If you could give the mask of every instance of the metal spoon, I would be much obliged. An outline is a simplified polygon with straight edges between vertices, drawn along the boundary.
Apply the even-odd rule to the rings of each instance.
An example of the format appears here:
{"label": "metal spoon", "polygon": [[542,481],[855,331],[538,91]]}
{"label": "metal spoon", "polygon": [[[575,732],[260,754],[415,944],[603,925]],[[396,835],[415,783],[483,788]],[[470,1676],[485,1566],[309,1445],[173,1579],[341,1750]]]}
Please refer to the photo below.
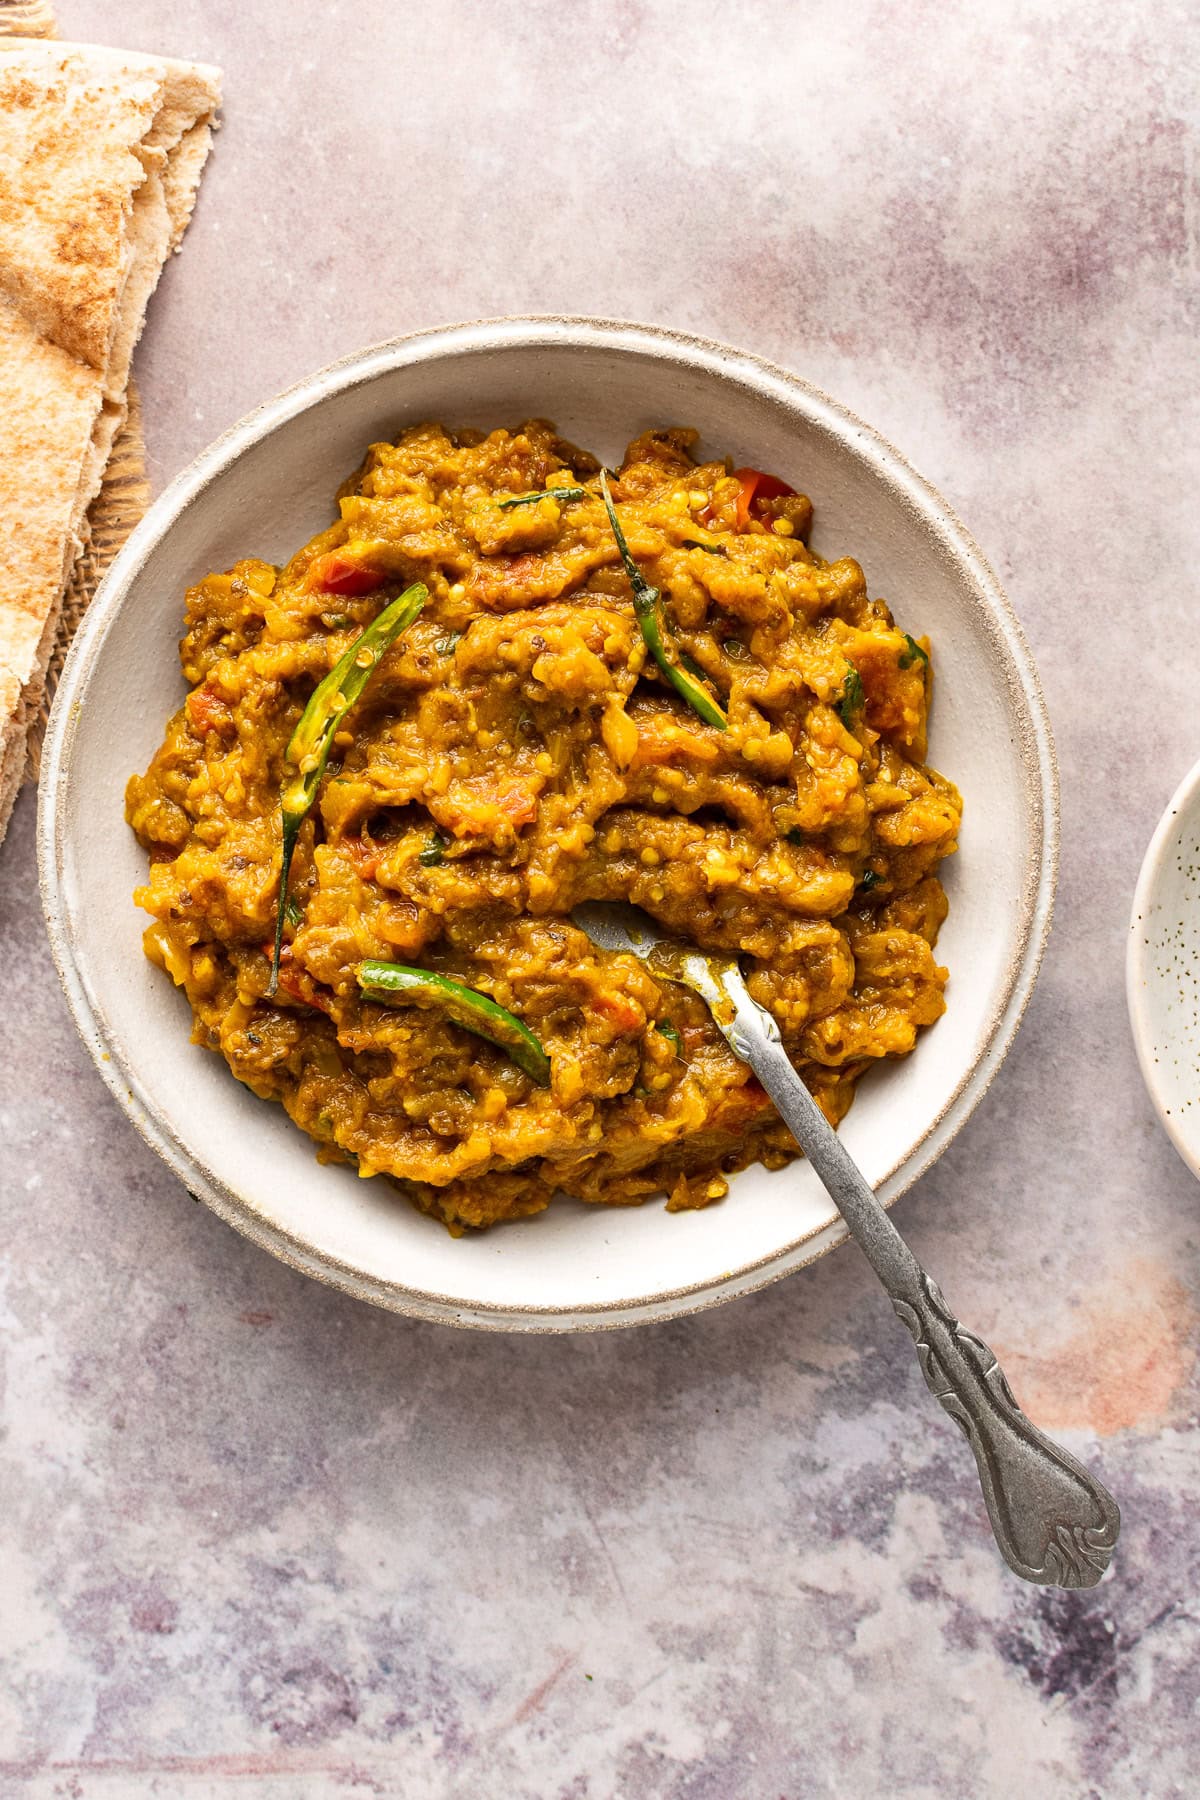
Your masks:
{"label": "metal spoon", "polygon": [[899,1233],[788,1058],[774,1018],[751,998],[735,959],[709,955],[665,936],[645,913],[624,904],[589,903],[574,909],[573,920],[601,949],[635,954],[662,978],[683,983],[700,995],[736,1056],[752,1068],[824,1184],[914,1340],[926,1384],[971,1443],[992,1528],[1001,1553],[1014,1572],[1030,1582],[1066,1588],[1095,1586],[1108,1566],[1119,1533],[1120,1513],[1111,1495],[1081,1464],[1037,1429],[1019,1408],[992,1351],[954,1317],[940,1292]]}

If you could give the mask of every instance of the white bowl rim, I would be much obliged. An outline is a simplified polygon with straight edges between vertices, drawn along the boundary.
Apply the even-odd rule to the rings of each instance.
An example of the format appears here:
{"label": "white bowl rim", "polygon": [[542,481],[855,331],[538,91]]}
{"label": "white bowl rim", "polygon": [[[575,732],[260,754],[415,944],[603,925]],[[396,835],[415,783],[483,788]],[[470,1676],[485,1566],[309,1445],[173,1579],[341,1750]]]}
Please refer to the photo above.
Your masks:
{"label": "white bowl rim", "polygon": [[[203,489],[250,447],[308,408],[422,355],[563,343],[662,353],[665,348],[722,379],[742,379],[761,396],[774,383],[874,467],[875,472],[912,501],[942,545],[950,548],[988,600],[985,618],[1009,650],[1024,711],[1018,718],[1018,750],[1030,812],[1034,853],[1018,905],[1019,931],[988,1030],[948,1101],[878,1184],[888,1208],[932,1166],[975,1110],[1007,1054],[1035,986],[1052,920],[1060,844],[1059,771],[1044,694],[1023,628],[987,558],[946,500],[879,431],[810,382],[762,356],[701,335],[632,321],[577,314],[520,314],[432,326],[381,341],[337,359],[251,410],[195,457],[153,502],[108,569],[69,648],[43,744],[38,803],[37,850],[41,895],[51,949],[73,1019],[103,1079],[140,1135],[194,1195],[247,1238],[285,1263],[340,1290],[402,1314],[467,1328],[548,1332],[609,1329],[691,1314],[781,1279],[847,1241],[845,1225],[821,1225],[714,1280],[625,1301],[555,1307],[469,1302],[379,1279],[305,1243],[209,1172],[138,1092],[138,1075],[92,1005],[76,956],[74,933],[62,890],[64,794],[76,714],[75,699],[114,615],[150,552]],[[796,1255],[815,1239],[810,1255]]]}
{"label": "white bowl rim", "polygon": [[1160,1122],[1185,1165],[1200,1178],[1200,1148],[1182,1133],[1177,1116],[1168,1111],[1154,1055],[1154,1033],[1146,999],[1150,987],[1149,950],[1141,926],[1155,902],[1164,866],[1170,853],[1180,815],[1200,798],[1200,761],[1196,762],[1180,782],[1156,825],[1141,866],[1132,902],[1125,966],[1127,1008],[1140,1072]]}

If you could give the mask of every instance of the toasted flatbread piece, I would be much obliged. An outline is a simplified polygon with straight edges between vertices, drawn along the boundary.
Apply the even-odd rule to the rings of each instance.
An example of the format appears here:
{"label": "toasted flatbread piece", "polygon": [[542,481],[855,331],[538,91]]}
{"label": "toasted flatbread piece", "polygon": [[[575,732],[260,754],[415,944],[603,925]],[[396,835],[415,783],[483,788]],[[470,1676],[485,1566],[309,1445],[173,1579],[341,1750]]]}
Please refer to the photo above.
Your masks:
{"label": "toasted flatbread piece", "polygon": [[7,819],[23,764],[24,735],[37,702],[49,641],[43,651],[43,636],[52,638],[59,597],[80,544],[75,529],[80,473],[87,461],[101,402],[102,377],[42,336],[6,300],[0,303],[0,574],[0,831]]}
{"label": "toasted flatbread piece", "polygon": [[214,112],[220,98],[215,70],[101,48],[0,39],[0,287],[42,334],[101,371],[107,368],[134,251],[133,215],[136,197],[150,172],[160,174],[185,133]]}
{"label": "toasted flatbread piece", "polygon": [[129,367],[150,293],[187,223],[208,144],[211,118],[220,96],[217,70],[105,49],[0,37],[0,465],[0,837],[20,779],[25,734],[38,702],[63,592],[114,437],[125,418]]}

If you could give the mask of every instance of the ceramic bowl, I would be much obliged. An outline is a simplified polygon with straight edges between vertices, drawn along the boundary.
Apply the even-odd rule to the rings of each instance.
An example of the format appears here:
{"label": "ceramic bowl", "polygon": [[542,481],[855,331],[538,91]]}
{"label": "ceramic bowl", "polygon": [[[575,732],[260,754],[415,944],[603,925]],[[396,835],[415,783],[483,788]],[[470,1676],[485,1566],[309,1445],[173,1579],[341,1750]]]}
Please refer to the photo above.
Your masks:
{"label": "ceramic bowl", "polygon": [[1200,1177],[1200,766],[1198,762],[1185,778],[1160,819],[1145,856],[1134,897],[1126,964],[1128,1008],[1142,1075],[1160,1118],[1184,1162]]}
{"label": "ceramic bowl", "polygon": [[39,822],[41,874],[51,941],[76,1021],[107,1083],[140,1131],[190,1189],[246,1235],[297,1267],[383,1306],[445,1322],[503,1329],[591,1329],[684,1313],[766,1284],[822,1254],[846,1235],[831,1203],[807,1164],[741,1173],[726,1201],[703,1211],[669,1215],[660,1202],[609,1211],[562,1200],[539,1218],[455,1241],[383,1183],[317,1164],[309,1139],[233,1079],[222,1061],[190,1045],[187,1003],[141,954],[143,920],[130,901],[146,860],[121,816],[125,778],[146,765],[183,690],[176,653],[185,587],[247,553],[279,562],[331,518],[334,490],[370,443],[429,416],[460,427],[550,416],[567,436],[613,461],[633,435],[655,423],[698,427],[704,451],[777,471],[814,497],[818,551],[854,554],[910,631],[932,635],[938,671],[930,758],[961,786],[967,807],[960,854],[946,867],[951,909],[938,954],[950,967],[949,1011],[906,1061],[870,1073],[843,1130],[847,1146],[889,1203],[930,1166],[978,1102],[1006,1052],[1034,980],[1051,909],[1056,857],[1056,778],[1050,734],[1031,654],[995,576],[945,502],[868,426],[800,379],[749,355],[680,334],[616,323],[564,318],[491,321],[425,332],[364,351],[320,372],[249,416],[198,458],[152,507],[109,572],[68,657],[45,747]]}

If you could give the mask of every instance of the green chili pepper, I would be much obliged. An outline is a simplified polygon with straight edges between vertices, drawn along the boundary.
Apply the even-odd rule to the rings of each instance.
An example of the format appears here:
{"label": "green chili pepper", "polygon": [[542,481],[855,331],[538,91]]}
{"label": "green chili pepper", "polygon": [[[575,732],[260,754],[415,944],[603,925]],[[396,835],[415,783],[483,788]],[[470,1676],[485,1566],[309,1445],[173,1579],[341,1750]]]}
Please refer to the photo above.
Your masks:
{"label": "green chili pepper", "polygon": [[419,864],[426,867],[435,866],[443,862],[446,841],[439,831],[435,829],[426,845],[419,854],[418,859]]}
{"label": "green chili pepper", "polygon": [[682,660],[671,640],[663,615],[659,590],[646,582],[630,552],[610,495],[606,475],[602,469],[600,477],[601,489],[610,524],[633,592],[635,612],[645,645],[659,668],[680,695],[705,722],[720,730],[728,729],[727,717],[707,686],[707,676],[695,679],[682,665]]}
{"label": "green chili pepper", "polygon": [[852,664],[846,677],[841,696],[836,703],[836,709],[843,723],[848,730],[853,728],[854,719],[861,713],[865,703],[865,690],[858,670]]}
{"label": "green chili pepper", "polygon": [[899,668],[907,669],[919,660],[928,667],[930,660],[928,654],[907,631],[903,635],[907,649],[899,656]]}
{"label": "green chili pepper", "polygon": [[672,1044],[676,1057],[683,1057],[683,1043],[680,1033],[670,1020],[656,1022],[655,1029]]}
{"label": "green chili pepper", "polygon": [[336,729],[359,697],[388,647],[417,618],[429,595],[425,585],[416,583],[386,606],[334,666],[312,694],[285,750],[285,776],[281,787],[282,855],[276,926],[268,998],[276,992],[288,893],[290,867],[299,832],[316,796],[328,760]]}
{"label": "green chili pepper", "polygon": [[698,661],[685,651],[676,646],[679,662],[683,669],[702,683],[708,683],[708,678],[706,672]]}
{"label": "green chili pepper", "polygon": [[586,497],[586,490],[581,486],[562,485],[564,486],[531,492],[510,498],[498,503],[500,510],[507,510],[528,504],[537,503],[549,497],[562,501],[575,501]]}
{"label": "green chili pepper", "polygon": [[380,960],[367,960],[358,966],[357,981],[366,996],[382,1003],[427,1000],[433,1003],[450,1021],[505,1050],[514,1062],[540,1087],[550,1086],[551,1063],[539,1040],[519,1018],[483,994],[455,980],[429,971]]}

